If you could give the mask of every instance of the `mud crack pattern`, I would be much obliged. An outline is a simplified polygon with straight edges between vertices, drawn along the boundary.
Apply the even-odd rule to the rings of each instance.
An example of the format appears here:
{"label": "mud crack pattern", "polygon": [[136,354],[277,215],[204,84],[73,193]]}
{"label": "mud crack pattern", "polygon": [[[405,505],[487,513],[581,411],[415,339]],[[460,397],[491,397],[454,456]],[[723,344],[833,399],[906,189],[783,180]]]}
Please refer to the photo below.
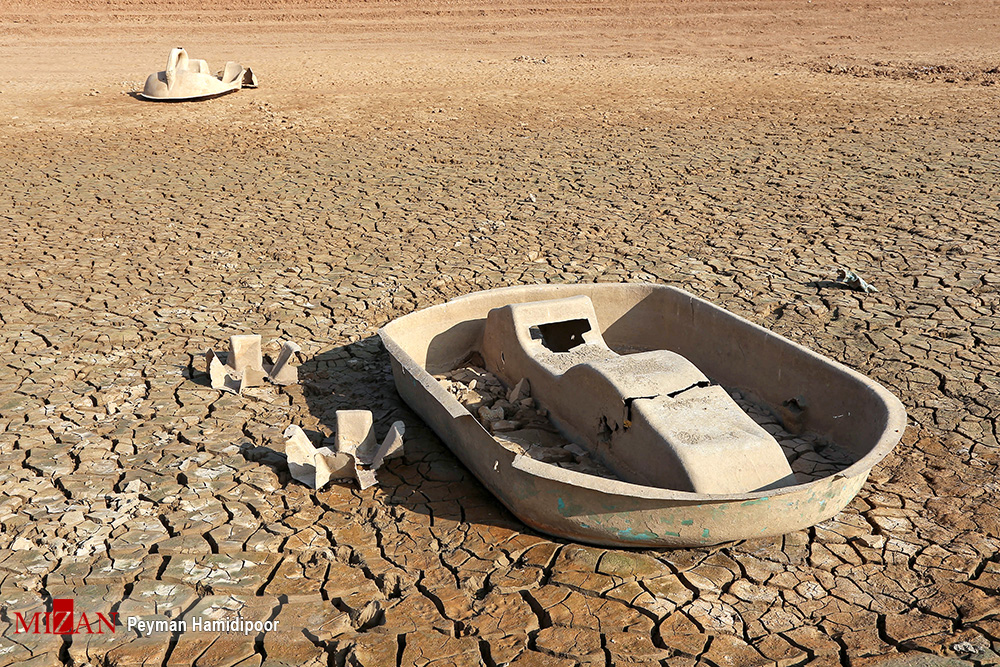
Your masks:
{"label": "mud crack pattern", "polygon": [[[65,110],[50,121],[28,114],[1,132],[0,235],[8,254],[0,270],[0,605],[5,626],[0,664],[222,665],[599,665],[868,664],[900,652],[925,652],[988,664],[1000,660],[1000,507],[997,478],[1000,397],[999,134],[988,88],[886,78],[831,77],[804,62],[785,77],[720,69],[708,80],[652,58],[588,59],[561,54],[453,63],[451,91],[385,69],[392,95],[416,85],[413,95],[376,101],[367,93],[305,101],[264,89],[194,107],[117,107],[131,98],[93,102],[112,122],[94,122]],[[644,552],[594,548],[550,539],[527,530],[491,497],[397,397],[376,329],[392,318],[473,291],[526,282],[654,281],[680,286],[873,377],[901,396],[912,419],[905,438],[837,519],[800,533],[706,549]],[[333,433],[335,409],[372,408],[381,433],[397,418],[407,423],[406,456],[380,470],[381,486],[361,493],[343,484],[316,493],[290,480],[281,453],[281,431],[294,421],[319,441]],[[73,596],[77,607],[166,620],[238,613],[247,620],[278,620],[280,630],[249,637],[212,634],[15,635],[13,617]],[[298,341],[306,358],[299,386],[225,395],[207,388],[200,353],[239,331]],[[880,291],[862,295],[831,282],[839,265],[853,267]],[[509,81],[518,95],[467,83]]]}

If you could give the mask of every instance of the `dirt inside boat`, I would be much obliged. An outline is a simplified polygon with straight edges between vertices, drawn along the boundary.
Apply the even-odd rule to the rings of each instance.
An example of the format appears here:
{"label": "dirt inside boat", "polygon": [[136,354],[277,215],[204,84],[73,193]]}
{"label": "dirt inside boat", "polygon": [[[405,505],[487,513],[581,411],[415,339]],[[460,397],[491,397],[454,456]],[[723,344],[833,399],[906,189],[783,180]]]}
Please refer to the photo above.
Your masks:
{"label": "dirt inside boat", "polygon": [[[513,402],[507,399],[515,388],[504,385],[498,377],[481,366],[466,365],[449,372],[434,376],[480,423],[502,445],[515,452],[545,463],[586,474],[613,480],[624,480],[621,476],[588,450],[565,437],[549,416],[548,410],[530,395]],[[794,475],[795,483],[807,483],[842,471],[855,462],[852,454],[821,435],[813,433],[794,433],[782,424],[781,418],[752,396],[736,389],[728,389],[727,393],[745,414],[777,441]]]}

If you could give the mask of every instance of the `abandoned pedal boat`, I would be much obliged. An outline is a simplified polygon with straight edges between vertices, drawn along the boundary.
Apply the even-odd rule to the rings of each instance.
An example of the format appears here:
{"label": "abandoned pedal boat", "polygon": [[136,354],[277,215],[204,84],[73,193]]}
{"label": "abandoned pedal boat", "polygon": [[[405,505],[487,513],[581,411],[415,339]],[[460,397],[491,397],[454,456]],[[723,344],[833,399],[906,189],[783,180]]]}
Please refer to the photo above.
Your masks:
{"label": "abandoned pedal boat", "polygon": [[[475,293],[395,319],[378,332],[390,356],[397,391],[477,477],[519,520],[542,532],[573,540],[611,546],[644,547],[700,546],[793,532],[831,518],[856,496],[873,466],[888,454],[902,436],[907,416],[901,403],[885,388],[862,375],[706,301],[673,287],[647,284],[525,285]],[[434,376],[457,368],[474,355],[487,360],[487,366],[509,384],[524,376],[549,394],[534,396],[547,407],[563,393],[577,392],[552,411],[553,420],[569,439],[594,451],[621,479],[586,474],[538,460],[497,440]],[[847,452],[853,462],[834,473],[805,483],[786,473],[754,426],[744,426],[714,388],[745,391],[800,433],[816,434]],[[685,397],[693,393],[723,415],[713,421],[730,426],[712,431],[713,418],[686,429],[669,425],[692,416],[669,400],[654,405],[657,395]],[[566,413],[578,404],[603,413],[576,419]],[[633,422],[644,438],[618,436]],[[699,442],[722,449],[704,458]],[[650,426],[643,431],[633,413],[635,407]],[[742,475],[757,460],[764,462],[754,474]],[[574,352],[588,351],[575,363],[566,362]]]}
{"label": "abandoned pedal boat", "polygon": [[231,61],[226,63],[223,71],[218,75],[213,75],[205,60],[190,58],[184,48],[178,46],[169,52],[166,70],[150,74],[138,96],[146,100],[165,102],[181,102],[212,99],[246,88],[257,88],[257,78],[251,70]]}

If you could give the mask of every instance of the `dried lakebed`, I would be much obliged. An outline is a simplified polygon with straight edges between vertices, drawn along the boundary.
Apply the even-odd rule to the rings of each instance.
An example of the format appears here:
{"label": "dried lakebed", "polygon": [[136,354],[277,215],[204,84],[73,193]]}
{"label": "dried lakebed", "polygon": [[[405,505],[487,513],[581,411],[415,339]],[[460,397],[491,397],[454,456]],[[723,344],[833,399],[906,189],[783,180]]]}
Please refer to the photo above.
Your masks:
{"label": "dried lakebed", "polygon": [[[141,105],[126,95],[65,95],[34,112],[6,83],[2,100],[19,119],[0,127],[5,188],[0,189],[0,238],[12,251],[0,270],[0,599],[4,665],[305,665],[586,665],[871,664],[909,652],[989,664],[1000,649],[1000,488],[997,483],[1000,398],[1000,211],[998,125],[990,87],[846,77],[747,62],[692,69],[640,53],[598,59],[582,48],[543,64],[469,55],[405,67],[352,53],[370,74],[360,94],[300,95],[306,84],[282,82],[299,61],[268,65],[270,86],[195,107]],[[700,549],[637,551],[585,547],[535,534],[505,511],[399,399],[375,331],[393,318],[477,290],[518,283],[655,281],[677,285],[870,376],[901,397],[911,418],[904,439],[837,519],[784,536]],[[407,425],[406,455],[388,465],[379,488],[310,490],[290,480],[280,448],[283,428],[297,422],[319,442],[333,433],[336,409],[371,408],[380,433],[398,418]],[[141,618],[240,617],[279,625],[261,635],[130,633],[67,636],[15,634],[12,619],[72,596],[78,608]],[[301,343],[305,359],[297,386],[256,388],[239,397],[212,391],[202,370],[202,351],[246,330]],[[830,284],[838,266],[850,266],[880,291],[865,295]],[[316,49],[317,69],[338,62],[343,52]]]}

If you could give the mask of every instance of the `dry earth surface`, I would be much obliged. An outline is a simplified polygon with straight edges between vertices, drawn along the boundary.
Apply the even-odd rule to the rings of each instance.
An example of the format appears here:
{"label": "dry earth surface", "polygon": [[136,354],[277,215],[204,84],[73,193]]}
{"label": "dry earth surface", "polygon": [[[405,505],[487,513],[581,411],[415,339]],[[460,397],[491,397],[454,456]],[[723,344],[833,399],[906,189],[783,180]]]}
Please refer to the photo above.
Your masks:
{"label": "dry earth surface", "polygon": [[[1000,660],[1000,504],[997,478],[1000,395],[1000,143],[997,114],[998,14],[988,0],[601,2],[255,2],[0,0],[0,235],[7,250],[0,272],[0,608],[0,663],[24,665],[519,665],[993,664]],[[393,317],[475,290],[526,282],[657,281],[682,287],[868,374],[902,397],[912,422],[902,442],[837,520],[795,534],[704,549],[641,552],[592,548],[535,535],[499,506],[396,396],[375,330]],[[407,423],[406,455],[380,472],[381,486],[361,493],[343,484],[316,493],[290,480],[281,451],[281,429],[298,422],[319,441],[333,432],[337,408],[371,408],[382,434],[395,418]],[[207,388],[201,353],[239,331],[295,340],[304,348],[301,385],[224,396]],[[162,620],[228,614],[281,621],[278,631],[253,635],[215,633],[16,634],[13,620],[68,596],[79,610]],[[254,66],[262,88],[192,105],[157,105],[132,95],[177,44],[218,68],[229,58]],[[881,290],[866,296],[829,282],[840,265],[850,266]]]}

